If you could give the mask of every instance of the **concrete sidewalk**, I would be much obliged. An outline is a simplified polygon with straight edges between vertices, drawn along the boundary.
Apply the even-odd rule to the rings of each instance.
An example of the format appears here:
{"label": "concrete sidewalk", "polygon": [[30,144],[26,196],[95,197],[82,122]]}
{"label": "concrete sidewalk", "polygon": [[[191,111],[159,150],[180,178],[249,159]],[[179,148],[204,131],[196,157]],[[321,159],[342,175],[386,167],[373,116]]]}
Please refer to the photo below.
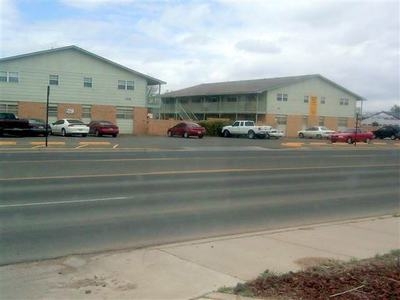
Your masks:
{"label": "concrete sidewalk", "polygon": [[129,251],[117,251],[100,254],[86,255],[77,255],[51,260],[0,267],[0,291],[2,299],[219,299],[244,299],[239,297],[226,295],[212,292],[223,286],[234,286],[238,283],[254,278],[267,269],[279,273],[298,270],[316,263],[322,258],[332,258],[346,261],[355,258],[366,258],[400,248],[400,218],[389,216],[375,218],[363,219],[269,231],[182,243]]}

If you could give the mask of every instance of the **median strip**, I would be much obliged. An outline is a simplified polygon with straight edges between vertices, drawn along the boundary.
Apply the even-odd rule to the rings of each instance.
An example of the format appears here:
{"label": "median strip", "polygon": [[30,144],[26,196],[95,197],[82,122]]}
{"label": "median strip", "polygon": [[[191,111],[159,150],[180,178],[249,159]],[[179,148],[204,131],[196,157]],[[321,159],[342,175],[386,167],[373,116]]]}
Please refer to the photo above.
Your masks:
{"label": "median strip", "polygon": [[16,145],[16,141],[0,141],[0,146],[4,146],[2,145],[7,146]]}
{"label": "median strip", "polygon": [[[31,142],[29,143],[33,146],[45,146],[45,144],[46,146],[46,142]],[[65,145],[65,142],[48,142],[47,144],[50,145]]]}

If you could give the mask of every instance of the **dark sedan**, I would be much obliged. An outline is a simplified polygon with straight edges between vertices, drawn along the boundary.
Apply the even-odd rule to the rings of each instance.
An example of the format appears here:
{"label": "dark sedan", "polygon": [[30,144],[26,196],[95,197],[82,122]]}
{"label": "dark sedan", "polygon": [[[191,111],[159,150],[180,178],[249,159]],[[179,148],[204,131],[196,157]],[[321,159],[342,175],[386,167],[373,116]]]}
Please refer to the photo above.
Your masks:
{"label": "dark sedan", "polygon": [[93,134],[99,137],[105,135],[110,135],[116,138],[119,133],[119,127],[109,121],[93,121],[89,123],[89,134]]}
{"label": "dark sedan", "polygon": [[44,121],[45,120],[32,118],[33,119],[28,119],[29,127],[27,130],[26,135],[29,136],[44,136],[47,134],[45,133],[50,134],[51,132],[51,128],[49,124],[47,126],[47,133],[46,130],[46,122]]}
{"label": "dark sedan", "polygon": [[181,122],[171,128],[168,129],[167,134],[167,135],[171,137],[174,136],[181,136],[187,138],[191,136],[198,136],[196,137],[201,138],[205,135],[206,131],[205,128],[196,123],[190,122]]}
{"label": "dark sedan", "polygon": [[400,126],[394,125],[395,126],[391,126],[387,125],[389,126],[384,126],[377,130],[373,131],[373,133],[375,137],[380,139],[389,138],[393,140],[394,140],[397,138],[399,138],[400,140]]}

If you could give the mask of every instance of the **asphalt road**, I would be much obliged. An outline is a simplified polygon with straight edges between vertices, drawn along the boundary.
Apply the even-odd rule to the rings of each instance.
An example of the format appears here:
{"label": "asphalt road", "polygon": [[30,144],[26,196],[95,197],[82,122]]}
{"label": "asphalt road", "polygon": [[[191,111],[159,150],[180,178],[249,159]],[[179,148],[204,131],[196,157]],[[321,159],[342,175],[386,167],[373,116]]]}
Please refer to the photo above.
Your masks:
{"label": "asphalt road", "polygon": [[0,265],[73,254],[152,245],[222,235],[359,217],[399,213],[399,149],[329,150],[276,150],[231,145],[226,147],[217,147],[151,151],[7,152],[0,154]]}

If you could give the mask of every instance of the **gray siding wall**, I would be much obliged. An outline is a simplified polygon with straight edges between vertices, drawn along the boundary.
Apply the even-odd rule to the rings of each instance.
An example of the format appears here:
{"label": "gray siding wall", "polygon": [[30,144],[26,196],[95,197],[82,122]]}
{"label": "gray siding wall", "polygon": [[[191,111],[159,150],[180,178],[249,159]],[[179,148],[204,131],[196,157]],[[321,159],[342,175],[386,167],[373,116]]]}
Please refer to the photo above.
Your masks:
{"label": "gray siding wall", "polygon": [[[312,96],[316,96],[318,101],[317,108],[317,115],[321,116],[344,117],[354,117],[356,108],[356,98],[343,90],[319,78],[315,78],[299,83],[269,91],[267,99],[267,113],[272,114],[297,115],[308,115],[309,111],[309,106]],[[288,102],[277,101],[277,93],[284,93],[288,95]],[[340,98],[345,98],[349,99],[348,105],[340,105]],[[309,103],[304,103],[304,96],[309,96]],[[325,97],[325,104],[321,104],[321,97]]]}
{"label": "gray siding wall", "polygon": [[[12,83],[0,82],[0,101],[24,101],[41,102],[46,101],[46,92],[50,74],[59,76],[59,86],[51,85],[51,103],[60,103],[101,104],[107,105],[132,106],[144,107],[146,104],[146,90],[147,84],[146,79],[121,68],[100,60],[94,57],[72,49],[68,49],[63,51],[25,57],[12,61],[0,63],[0,71],[19,72],[19,83]],[[118,80],[127,80],[134,81],[134,90],[118,90]],[[84,87],[83,82],[84,77],[92,77],[92,88]]]}

